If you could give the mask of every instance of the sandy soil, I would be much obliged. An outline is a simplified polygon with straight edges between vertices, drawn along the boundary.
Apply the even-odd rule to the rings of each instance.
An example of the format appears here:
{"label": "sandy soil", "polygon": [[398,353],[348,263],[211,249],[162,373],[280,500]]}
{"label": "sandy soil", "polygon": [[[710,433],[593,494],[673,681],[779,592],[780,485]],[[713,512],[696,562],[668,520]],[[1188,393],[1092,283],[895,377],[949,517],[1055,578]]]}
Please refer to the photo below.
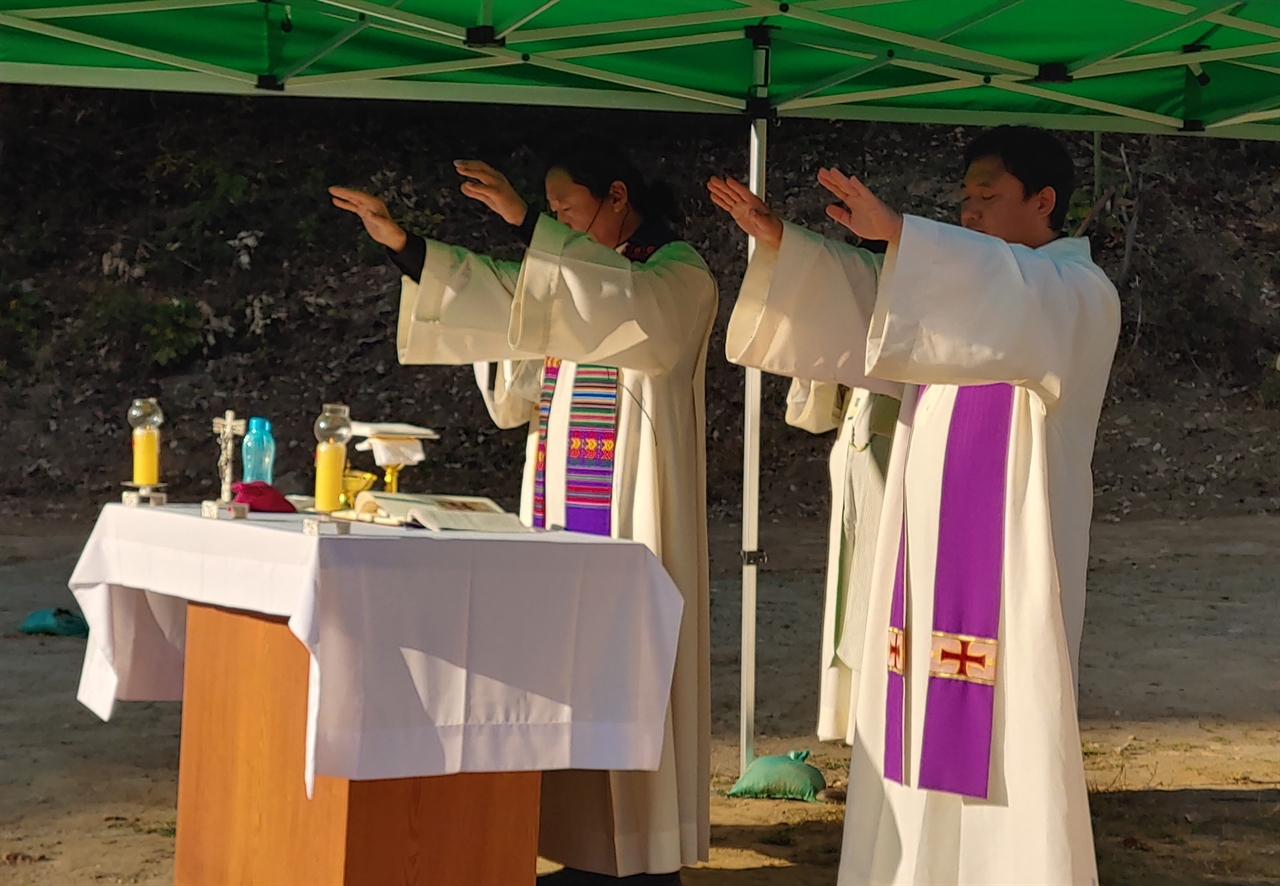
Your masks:
{"label": "sandy soil", "polygon": [[[1095,526],[1088,617],[1082,657],[1081,727],[1103,884],[1280,883],[1280,671],[1279,518],[1235,517],[1208,520],[1130,522]],[[113,722],[103,724],[74,701],[83,641],[18,636],[16,623],[32,608],[69,604],[65,584],[84,534],[61,525],[31,522],[0,536],[0,884],[167,883],[171,878],[179,715],[177,704],[121,704]],[[737,775],[738,591],[736,580],[737,526],[713,526],[713,845],[710,863],[685,872],[690,886],[833,883],[839,855],[842,806],[734,800],[722,796]],[[813,738],[825,525],[791,521],[765,525],[762,538],[772,557],[759,589],[758,753],[808,747],[832,784],[843,785],[845,751]]]}

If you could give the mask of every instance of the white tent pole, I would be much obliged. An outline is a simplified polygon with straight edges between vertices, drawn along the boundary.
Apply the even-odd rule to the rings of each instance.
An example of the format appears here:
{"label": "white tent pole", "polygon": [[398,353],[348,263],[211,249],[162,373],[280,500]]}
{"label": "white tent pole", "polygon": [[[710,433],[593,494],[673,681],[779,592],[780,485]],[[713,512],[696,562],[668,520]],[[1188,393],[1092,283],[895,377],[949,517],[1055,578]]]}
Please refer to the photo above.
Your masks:
{"label": "white tent pole", "polygon": [[[754,758],[757,585],[758,565],[765,559],[758,547],[760,426],[761,410],[761,370],[748,367],[746,371],[744,413],[744,440],[742,574],[740,738],[740,771],[744,772]],[[751,124],[749,151],[749,188],[763,200],[765,195],[768,119],[758,116]],[[753,91],[756,101],[767,100],[769,58],[768,31],[760,27],[751,34],[755,41]],[[748,238],[747,254],[749,262],[756,247],[755,238]]]}

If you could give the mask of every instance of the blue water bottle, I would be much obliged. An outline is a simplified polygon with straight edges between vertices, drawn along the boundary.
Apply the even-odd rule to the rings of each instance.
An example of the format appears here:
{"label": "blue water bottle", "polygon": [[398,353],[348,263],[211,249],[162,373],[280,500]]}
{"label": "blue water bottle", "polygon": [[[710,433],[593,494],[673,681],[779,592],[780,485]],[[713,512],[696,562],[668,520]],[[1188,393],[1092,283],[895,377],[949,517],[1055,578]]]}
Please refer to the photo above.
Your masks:
{"label": "blue water bottle", "polygon": [[273,480],[275,449],[275,442],[271,432],[271,424],[269,420],[259,417],[250,417],[248,429],[242,444],[243,479],[245,483],[259,481],[271,484]]}

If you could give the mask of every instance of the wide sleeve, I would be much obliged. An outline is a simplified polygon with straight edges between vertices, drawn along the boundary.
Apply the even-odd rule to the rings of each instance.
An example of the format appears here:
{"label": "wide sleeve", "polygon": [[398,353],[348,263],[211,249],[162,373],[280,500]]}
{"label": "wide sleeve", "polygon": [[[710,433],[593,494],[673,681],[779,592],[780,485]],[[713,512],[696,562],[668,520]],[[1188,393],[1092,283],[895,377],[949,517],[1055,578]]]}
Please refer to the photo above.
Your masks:
{"label": "wide sleeve", "polygon": [[397,341],[400,362],[406,364],[461,364],[512,359],[541,358],[542,354],[521,354],[508,341],[512,305],[521,268],[519,263],[498,262],[457,247],[430,240],[419,283],[408,276],[403,277]]}
{"label": "wide sleeve", "polygon": [[529,422],[538,403],[544,362],[535,360],[513,361],[508,360],[491,364],[487,362],[477,362],[474,366],[476,381],[492,419],[499,428],[509,429],[521,426]]}
{"label": "wide sleeve", "polygon": [[881,257],[786,222],[780,247],[776,250],[760,243],[749,265],[727,330],[726,355],[731,362],[785,376],[861,388],[901,397],[901,384],[867,377],[864,369],[867,333],[874,308]]}
{"label": "wide sleeve", "polygon": [[1110,362],[1118,336],[1120,303],[1114,286],[1089,258],[1084,241],[1056,241],[1037,250],[946,224],[907,215],[899,243],[887,256],[868,339],[866,366],[868,374],[905,383],[967,385],[1004,382],[1032,389],[1051,406],[1074,379]]}
{"label": "wide sleeve", "polygon": [[635,370],[650,375],[668,374],[678,363],[696,360],[715,315],[717,296],[715,281],[696,251],[680,241],[660,248],[647,262],[637,263],[544,215],[535,229],[514,296],[508,339],[514,351]]}
{"label": "wide sleeve", "polygon": [[843,417],[848,389],[835,384],[798,379],[793,379],[787,395],[785,420],[788,425],[817,434],[825,433],[838,427]]}

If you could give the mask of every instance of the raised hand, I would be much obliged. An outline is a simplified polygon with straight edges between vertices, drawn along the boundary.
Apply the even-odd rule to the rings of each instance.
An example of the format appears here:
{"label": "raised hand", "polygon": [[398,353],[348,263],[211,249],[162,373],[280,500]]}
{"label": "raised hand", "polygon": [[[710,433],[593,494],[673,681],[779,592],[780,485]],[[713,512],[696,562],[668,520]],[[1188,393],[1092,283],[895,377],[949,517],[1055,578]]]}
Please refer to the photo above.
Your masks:
{"label": "raised hand", "polygon": [[722,179],[714,176],[707,182],[708,192],[714,204],[731,214],[737,224],[750,236],[776,249],[780,248],[783,232],[783,223],[769,207],[743,184],[732,178]]}
{"label": "raised hand", "polygon": [[524,222],[528,209],[527,205],[520,197],[504,175],[482,161],[470,160],[454,160],[455,168],[463,176],[471,180],[464,183],[461,187],[462,194],[483,203],[512,225],[517,226]]}
{"label": "raised hand", "polygon": [[888,241],[893,246],[900,240],[903,223],[901,215],[882,202],[856,177],[845,175],[835,168],[819,170],[817,178],[820,184],[832,193],[844,205],[834,204],[827,207],[827,215],[863,239]]}
{"label": "raised hand", "polygon": [[404,250],[407,240],[407,236],[403,229],[391,218],[385,203],[381,199],[362,191],[335,186],[328,189],[334,206],[353,213],[359,216],[370,236],[377,242],[397,252]]}

